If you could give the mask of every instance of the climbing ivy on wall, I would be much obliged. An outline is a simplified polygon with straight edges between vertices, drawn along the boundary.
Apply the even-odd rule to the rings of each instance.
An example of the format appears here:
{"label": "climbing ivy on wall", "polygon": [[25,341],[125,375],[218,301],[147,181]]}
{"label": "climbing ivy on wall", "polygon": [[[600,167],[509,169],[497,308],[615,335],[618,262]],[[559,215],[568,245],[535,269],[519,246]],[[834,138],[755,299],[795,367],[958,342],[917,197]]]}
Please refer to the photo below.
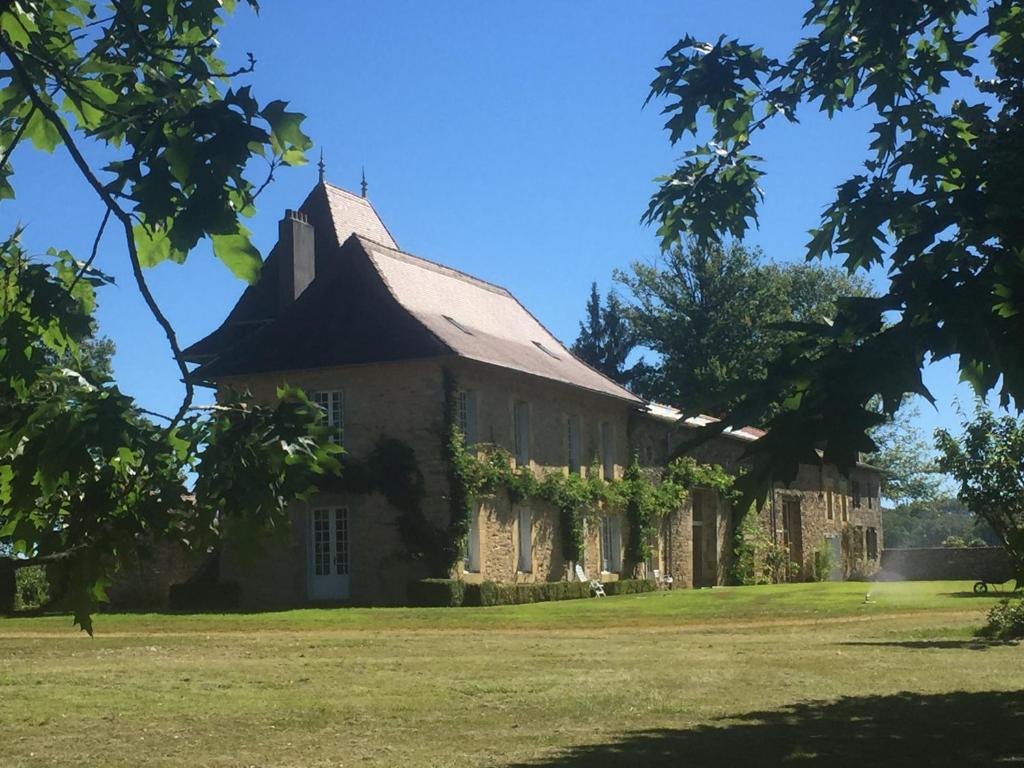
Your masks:
{"label": "climbing ivy on wall", "polygon": [[512,454],[497,445],[479,444],[467,448],[456,417],[456,381],[446,370],[444,381],[445,401],[444,456],[448,470],[450,522],[439,553],[440,560],[447,563],[446,572],[453,568],[463,551],[468,534],[474,499],[480,494],[489,494],[504,490],[513,503],[529,499],[537,499],[551,503],[559,510],[563,558],[567,561],[578,561],[584,545],[584,526],[587,513],[624,514],[628,522],[629,534],[626,546],[626,560],[635,568],[650,556],[650,539],[657,522],[679,508],[693,487],[708,487],[727,495],[732,493],[733,478],[719,466],[702,464],[690,457],[677,457],[661,470],[641,469],[635,457],[622,480],[606,480],[601,477],[600,466],[595,462],[585,477],[556,470],[539,477],[528,467],[513,468]]}

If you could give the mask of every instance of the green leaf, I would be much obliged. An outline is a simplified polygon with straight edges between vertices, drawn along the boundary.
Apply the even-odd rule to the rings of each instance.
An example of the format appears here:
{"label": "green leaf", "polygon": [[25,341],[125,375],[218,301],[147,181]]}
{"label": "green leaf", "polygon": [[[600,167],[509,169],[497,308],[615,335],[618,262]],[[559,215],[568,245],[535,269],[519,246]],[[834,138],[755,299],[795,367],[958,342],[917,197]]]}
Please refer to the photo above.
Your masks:
{"label": "green leaf", "polygon": [[162,227],[151,227],[138,223],[133,229],[140,264],[144,267],[152,267],[168,259],[180,263],[184,262],[187,254],[173,247],[168,236],[166,229]]}
{"label": "green leaf", "polygon": [[260,113],[271,127],[271,144],[276,152],[283,153],[291,149],[296,149],[304,152],[312,147],[312,141],[301,129],[301,125],[306,116],[300,113],[286,111],[287,102],[276,100],[267,104]]}
{"label": "green leaf", "polygon": [[25,130],[25,134],[36,148],[52,153],[61,140],[58,130],[37,108],[32,113]]}
{"label": "green leaf", "polygon": [[251,284],[255,283],[259,276],[262,264],[261,256],[256,248],[252,244],[250,231],[239,224],[237,232],[230,234],[216,234],[212,235],[214,253],[232,272],[236,276]]}

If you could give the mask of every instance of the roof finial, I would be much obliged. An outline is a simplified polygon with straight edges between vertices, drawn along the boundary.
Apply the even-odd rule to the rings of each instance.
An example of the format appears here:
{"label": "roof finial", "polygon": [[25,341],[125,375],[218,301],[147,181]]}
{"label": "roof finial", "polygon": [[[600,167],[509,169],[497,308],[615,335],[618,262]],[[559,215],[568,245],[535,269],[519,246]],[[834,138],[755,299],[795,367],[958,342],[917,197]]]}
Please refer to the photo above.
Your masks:
{"label": "roof finial", "polygon": [[319,177],[319,183],[322,184],[325,182],[325,166],[324,159],[323,148],[321,148],[320,153],[320,158],[318,163]]}
{"label": "roof finial", "polygon": [[365,166],[362,170],[361,189],[361,197],[366,199],[368,186],[366,179],[365,172]]}

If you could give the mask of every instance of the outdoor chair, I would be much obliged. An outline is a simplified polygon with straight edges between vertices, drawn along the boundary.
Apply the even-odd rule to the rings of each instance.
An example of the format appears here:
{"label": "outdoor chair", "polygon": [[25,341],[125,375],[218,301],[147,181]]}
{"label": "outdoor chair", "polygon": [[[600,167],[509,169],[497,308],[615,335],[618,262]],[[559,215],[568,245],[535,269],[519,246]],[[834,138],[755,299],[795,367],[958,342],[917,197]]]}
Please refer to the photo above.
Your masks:
{"label": "outdoor chair", "polygon": [[575,566],[575,572],[579,581],[585,583],[589,583],[590,588],[594,595],[598,597],[606,597],[603,585],[599,580],[593,579],[589,579],[585,573],[581,565],[578,562]]}
{"label": "outdoor chair", "polygon": [[652,573],[657,589],[661,590],[672,589],[673,579],[670,575],[661,576],[662,575],[659,569],[652,569]]}

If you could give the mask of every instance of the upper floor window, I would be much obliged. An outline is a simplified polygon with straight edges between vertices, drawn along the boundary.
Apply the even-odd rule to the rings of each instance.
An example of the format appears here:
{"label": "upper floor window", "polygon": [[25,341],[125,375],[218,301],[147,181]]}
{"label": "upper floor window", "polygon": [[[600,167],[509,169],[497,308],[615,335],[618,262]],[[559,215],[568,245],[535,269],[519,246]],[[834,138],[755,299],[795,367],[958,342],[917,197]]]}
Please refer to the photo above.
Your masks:
{"label": "upper floor window", "polygon": [[859,480],[852,480],[851,484],[852,504],[854,508],[861,508],[861,486]]}
{"label": "upper floor window", "polygon": [[614,438],[612,426],[610,422],[604,421],[600,425],[600,442],[601,458],[603,470],[603,476],[605,480],[612,480],[614,477]]}
{"label": "upper floor window", "polygon": [[520,506],[517,513],[518,544],[517,571],[524,573],[529,573],[533,571],[532,513],[528,507]]}
{"label": "upper floor window", "polygon": [[568,450],[567,461],[568,469],[570,474],[579,474],[581,465],[580,421],[578,416],[572,415],[567,418],[567,446]]}
{"label": "upper floor window", "polygon": [[529,462],[529,404],[518,400],[514,405],[513,417],[515,458],[517,466],[527,466]]}
{"label": "upper floor window", "polygon": [[468,390],[460,389],[456,393],[456,424],[462,435],[466,445],[471,445],[477,442],[477,422],[476,392]]}
{"label": "upper floor window", "polygon": [[834,520],[835,516],[834,502],[835,492],[835,486],[834,481],[829,481],[827,490],[826,491],[826,518],[829,520]]}
{"label": "upper floor window", "polygon": [[344,431],[344,419],[345,409],[344,390],[330,390],[314,391],[311,398],[314,403],[321,408],[324,413],[326,424],[330,430],[330,442],[339,445],[343,445]]}

